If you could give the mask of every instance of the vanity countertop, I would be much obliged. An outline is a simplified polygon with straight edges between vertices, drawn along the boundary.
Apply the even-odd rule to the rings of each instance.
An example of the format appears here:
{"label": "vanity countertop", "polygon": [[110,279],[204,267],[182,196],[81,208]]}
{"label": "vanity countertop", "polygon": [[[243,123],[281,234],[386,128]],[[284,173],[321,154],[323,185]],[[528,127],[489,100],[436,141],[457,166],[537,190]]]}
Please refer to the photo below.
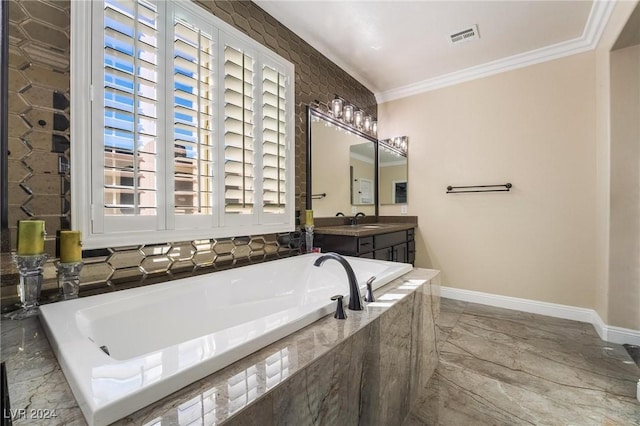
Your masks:
{"label": "vanity countertop", "polygon": [[417,227],[417,223],[392,223],[376,222],[374,223],[363,223],[356,225],[339,225],[315,227],[314,234],[341,235],[345,236],[362,237],[369,236],[411,229]]}

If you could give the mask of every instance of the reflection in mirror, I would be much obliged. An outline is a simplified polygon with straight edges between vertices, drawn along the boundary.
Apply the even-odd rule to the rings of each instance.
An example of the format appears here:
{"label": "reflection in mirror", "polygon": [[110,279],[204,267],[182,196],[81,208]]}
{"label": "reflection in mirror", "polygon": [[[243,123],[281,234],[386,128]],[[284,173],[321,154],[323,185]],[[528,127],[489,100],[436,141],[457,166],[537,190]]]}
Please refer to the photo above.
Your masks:
{"label": "reflection in mirror", "polygon": [[315,217],[332,217],[340,212],[347,216],[351,216],[359,212],[369,215],[377,215],[376,182],[376,140],[341,126],[342,123],[323,113],[310,108],[308,135],[308,148],[311,159],[311,174],[307,177],[312,197],[308,197],[308,208],[313,208]]}
{"label": "reflection in mirror", "polygon": [[390,140],[380,141],[378,146],[379,152],[379,197],[381,205],[400,204],[407,204],[407,182],[408,170],[407,149],[408,138],[403,137]]}
{"label": "reflection in mirror", "polygon": [[350,146],[349,159],[351,190],[351,206],[374,205],[374,200],[375,160],[374,145],[370,142],[364,142],[355,144]]}

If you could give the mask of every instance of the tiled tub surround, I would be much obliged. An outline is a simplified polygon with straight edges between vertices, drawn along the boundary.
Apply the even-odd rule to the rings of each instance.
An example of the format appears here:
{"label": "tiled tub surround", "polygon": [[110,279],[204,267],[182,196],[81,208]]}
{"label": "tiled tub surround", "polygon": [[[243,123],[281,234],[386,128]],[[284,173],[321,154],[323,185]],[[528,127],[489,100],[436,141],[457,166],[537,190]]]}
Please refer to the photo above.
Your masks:
{"label": "tiled tub surround", "polygon": [[[329,262],[321,267],[312,266],[320,254],[310,254],[156,285],[152,288],[141,288],[49,305],[41,307],[41,321],[76,398],[90,423],[107,424],[149,404],[331,313],[336,304],[329,299],[336,294],[344,294],[347,290],[345,270],[336,262]],[[369,277],[376,276],[377,288],[411,270],[411,265],[347,258],[363,290]],[[108,357],[100,348],[108,350]],[[172,309],[177,314],[167,315]]]}
{"label": "tiled tub surround", "polygon": [[[436,284],[438,271],[415,269],[376,291],[377,302],[368,305],[364,311],[348,311],[348,320],[340,321],[329,315],[221,370],[200,380],[117,422],[118,425],[212,423],[273,425],[278,424],[400,424],[409,411],[414,398],[427,383],[437,365],[435,334],[435,320],[439,311],[439,288]],[[12,409],[22,408],[55,410],[56,418],[45,420],[40,424],[84,424],[84,420],[37,319],[19,321],[2,320],[2,357],[7,364]],[[14,424],[34,424],[32,420],[24,419]]]}

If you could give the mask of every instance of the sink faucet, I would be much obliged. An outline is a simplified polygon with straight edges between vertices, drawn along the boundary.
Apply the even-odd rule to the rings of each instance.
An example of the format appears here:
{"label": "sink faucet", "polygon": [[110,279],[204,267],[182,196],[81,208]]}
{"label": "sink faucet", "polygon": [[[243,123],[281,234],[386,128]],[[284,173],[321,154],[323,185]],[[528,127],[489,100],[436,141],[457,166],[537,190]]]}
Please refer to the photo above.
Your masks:
{"label": "sink faucet", "polygon": [[353,225],[357,225],[358,223],[358,218],[363,217],[365,217],[365,215],[363,212],[359,212],[352,218],[351,219],[351,224]]}
{"label": "sink faucet", "polygon": [[321,256],[314,262],[314,266],[319,267],[327,260],[331,259],[340,263],[344,268],[348,277],[350,292],[348,308],[351,310],[363,310],[360,291],[354,271],[346,259],[335,253],[328,253]]}

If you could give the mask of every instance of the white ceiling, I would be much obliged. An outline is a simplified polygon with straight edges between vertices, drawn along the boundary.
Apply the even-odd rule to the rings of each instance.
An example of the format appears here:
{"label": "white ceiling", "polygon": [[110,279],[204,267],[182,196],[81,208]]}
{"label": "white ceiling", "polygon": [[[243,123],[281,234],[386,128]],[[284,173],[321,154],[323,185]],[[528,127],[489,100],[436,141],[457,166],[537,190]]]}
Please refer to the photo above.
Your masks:
{"label": "white ceiling", "polygon": [[[471,79],[590,49],[595,46],[612,8],[612,2],[584,0],[578,1],[383,1],[252,0],[258,5],[374,92],[380,102]],[[448,35],[467,28],[476,23],[481,39],[452,45]]]}

